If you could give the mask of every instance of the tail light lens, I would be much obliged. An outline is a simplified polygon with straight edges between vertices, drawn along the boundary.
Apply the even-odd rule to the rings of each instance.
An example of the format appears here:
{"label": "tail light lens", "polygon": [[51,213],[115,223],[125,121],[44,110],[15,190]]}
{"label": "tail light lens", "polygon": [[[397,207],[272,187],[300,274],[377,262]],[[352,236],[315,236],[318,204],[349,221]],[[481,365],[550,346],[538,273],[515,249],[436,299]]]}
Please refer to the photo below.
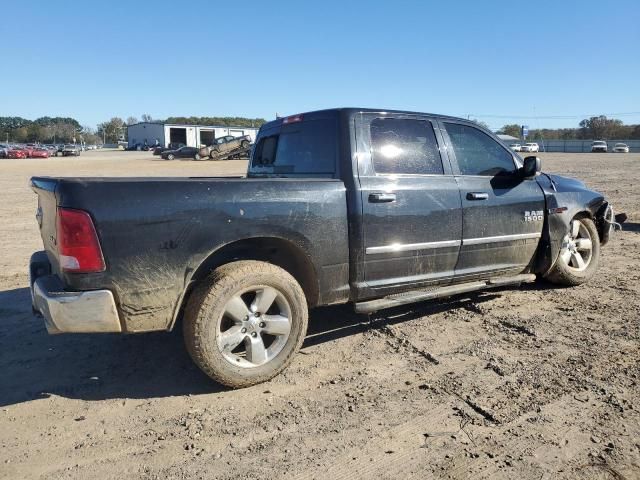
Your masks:
{"label": "tail light lens", "polygon": [[88,273],[105,271],[105,264],[96,231],[90,215],[85,211],[63,208],[59,208],[57,212],[57,241],[60,266],[64,271],[76,273]]}

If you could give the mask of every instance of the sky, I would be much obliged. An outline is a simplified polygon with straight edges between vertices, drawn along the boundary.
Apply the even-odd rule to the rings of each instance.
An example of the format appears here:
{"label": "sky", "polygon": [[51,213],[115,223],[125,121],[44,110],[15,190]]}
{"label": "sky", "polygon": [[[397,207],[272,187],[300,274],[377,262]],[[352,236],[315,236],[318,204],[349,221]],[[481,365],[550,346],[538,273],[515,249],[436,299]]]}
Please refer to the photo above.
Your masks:
{"label": "sky", "polygon": [[330,107],[363,107],[410,110],[476,118],[496,129],[507,123],[527,124],[532,128],[576,127],[582,117],[603,113],[629,123],[640,123],[640,1],[449,1],[225,1],[110,1],[106,2],[21,0],[3,2],[0,50],[0,116],[69,116],[90,127],[115,116],[125,118],[147,114],[158,119],[174,116],[239,116],[268,118]]}

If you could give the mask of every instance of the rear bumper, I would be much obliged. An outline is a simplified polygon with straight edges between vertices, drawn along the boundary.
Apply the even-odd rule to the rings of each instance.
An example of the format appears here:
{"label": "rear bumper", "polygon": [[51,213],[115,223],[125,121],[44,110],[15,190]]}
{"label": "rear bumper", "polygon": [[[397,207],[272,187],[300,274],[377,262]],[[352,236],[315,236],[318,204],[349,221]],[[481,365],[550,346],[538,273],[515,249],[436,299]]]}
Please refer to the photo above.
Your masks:
{"label": "rear bumper", "polygon": [[32,305],[34,312],[43,316],[47,330],[50,334],[67,333],[99,333],[118,332],[122,331],[114,297],[110,290],[102,290],[73,292],[65,291],[64,286],[57,276],[48,274],[34,278],[34,272],[41,272],[42,252],[32,255],[30,268]]}

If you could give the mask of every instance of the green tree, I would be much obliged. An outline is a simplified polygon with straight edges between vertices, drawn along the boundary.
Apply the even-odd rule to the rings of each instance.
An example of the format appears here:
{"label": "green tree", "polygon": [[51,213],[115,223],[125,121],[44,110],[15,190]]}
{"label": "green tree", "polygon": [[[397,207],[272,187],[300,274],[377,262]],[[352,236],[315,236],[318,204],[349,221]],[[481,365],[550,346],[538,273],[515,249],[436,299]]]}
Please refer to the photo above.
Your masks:
{"label": "green tree", "polygon": [[185,125],[202,125],[225,126],[252,127],[258,128],[266,122],[266,120],[261,118],[231,117],[170,117],[165,120],[166,123],[171,123]]}
{"label": "green tree", "polygon": [[126,137],[126,124],[121,118],[117,117],[112,117],[109,121],[99,124],[97,129],[99,136],[104,138],[107,143],[115,143],[122,139]]}
{"label": "green tree", "polygon": [[43,140],[46,134],[46,129],[42,126],[35,123],[32,123],[26,127],[27,131],[27,142],[37,142]]}
{"label": "green tree", "polygon": [[14,129],[10,135],[10,140],[13,142],[22,143],[28,141],[28,134],[29,134],[27,126],[23,126],[18,128]]}
{"label": "green tree", "polygon": [[518,138],[520,138],[521,134],[521,126],[517,124],[507,124],[502,127],[498,132],[500,134],[509,135]]}
{"label": "green tree", "polygon": [[618,136],[618,134],[623,124],[621,120],[608,118],[604,115],[593,117],[582,120],[579,125],[583,134],[583,138],[602,139],[610,139]]}

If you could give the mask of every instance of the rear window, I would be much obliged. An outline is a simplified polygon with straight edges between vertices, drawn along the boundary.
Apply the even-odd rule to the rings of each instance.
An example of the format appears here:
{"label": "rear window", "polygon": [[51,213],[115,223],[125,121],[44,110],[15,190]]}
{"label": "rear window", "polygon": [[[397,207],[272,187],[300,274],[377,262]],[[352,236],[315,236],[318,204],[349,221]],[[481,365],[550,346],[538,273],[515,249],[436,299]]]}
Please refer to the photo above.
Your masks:
{"label": "rear window", "polygon": [[285,125],[262,132],[256,144],[248,174],[278,174],[282,175],[293,174],[316,174],[333,175],[336,169],[337,149],[337,121],[333,119],[319,119],[315,120],[305,120]]}

